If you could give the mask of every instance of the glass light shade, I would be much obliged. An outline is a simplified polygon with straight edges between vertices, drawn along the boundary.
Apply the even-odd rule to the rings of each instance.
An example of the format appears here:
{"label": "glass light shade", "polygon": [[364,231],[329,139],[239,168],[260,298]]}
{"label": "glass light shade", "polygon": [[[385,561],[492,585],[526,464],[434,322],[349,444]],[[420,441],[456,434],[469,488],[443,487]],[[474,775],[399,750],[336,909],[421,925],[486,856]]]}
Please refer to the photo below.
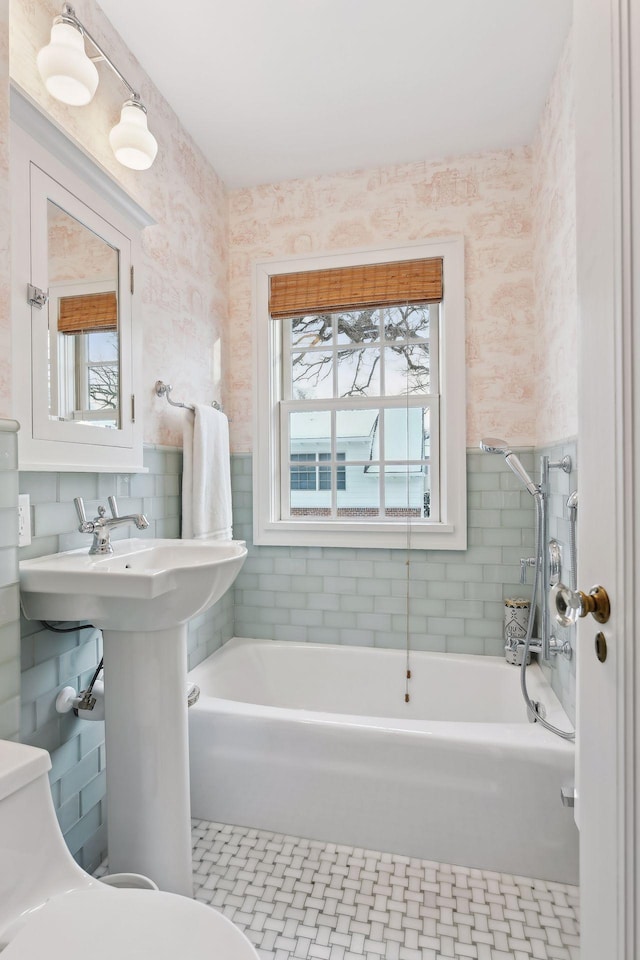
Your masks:
{"label": "glass light shade", "polygon": [[93,97],[98,84],[98,72],[94,64],[86,54],[82,33],[71,24],[63,22],[53,23],[50,43],[39,51],[37,58],[37,66],[49,94],[64,103],[76,106],[88,104]]}
{"label": "glass light shade", "polygon": [[142,106],[137,104],[133,101],[126,101],[122,108],[120,121],[112,129],[109,135],[109,141],[117,160],[125,166],[135,170],[141,170],[148,169],[152,164],[156,156],[158,148],[157,141],[148,129],[146,112]]}

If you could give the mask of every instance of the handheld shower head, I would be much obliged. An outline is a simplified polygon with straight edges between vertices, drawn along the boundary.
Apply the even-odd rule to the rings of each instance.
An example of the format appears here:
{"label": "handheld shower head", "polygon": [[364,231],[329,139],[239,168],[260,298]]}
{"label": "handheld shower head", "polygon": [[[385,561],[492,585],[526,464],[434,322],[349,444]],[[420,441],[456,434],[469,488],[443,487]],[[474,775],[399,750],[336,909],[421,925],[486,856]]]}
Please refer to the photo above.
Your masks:
{"label": "handheld shower head", "polygon": [[508,444],[504,440],[491,437],[481,439],[480,443],[480,447],[483,452],[487,453],[507,455],[511,452]]}
{"label": "handheld shower head", "polygon": [[532,496],[536,496],[539,492],[538,486],[532,480],[515,453],[513,453],[506,441],[496,438],[483,438],[480,442],[480,447],[485,453],[499,454],[503,455],[507,464]]}
{"label": "handheld shower head", "polygon": [[506,462],[514,473],[521,481],[527,490],[532,496],[536,496],[539,492],[538,487],[532,480],[515,453],[509,452],[505,457]]}

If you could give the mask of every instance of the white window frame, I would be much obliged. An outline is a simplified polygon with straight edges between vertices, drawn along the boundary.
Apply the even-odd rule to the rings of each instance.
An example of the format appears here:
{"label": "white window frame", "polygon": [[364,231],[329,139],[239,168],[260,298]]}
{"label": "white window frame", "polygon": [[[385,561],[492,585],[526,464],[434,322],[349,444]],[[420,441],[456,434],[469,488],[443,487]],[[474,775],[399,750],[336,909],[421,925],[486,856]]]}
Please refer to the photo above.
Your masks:
{"label": "white window frame", "polygon": [[[354,547],[464,550],[467,546],[466,487],[466,392],[464,286],[464,242],[462,237],[454,236],[411,244],[320,256],[257,261],[254,270],[254,444],[253,455],[254,543],[262,545],[337,546]],[[438,343],[438,364],[440,380],[440,397],[427,403],[419,396],[408,398],[412,405],[430,406],[440,416],[432,423],[434,440],[439,446],[439,477],[431,477],[439,497],[439,517],[434,520],[408,520],[384,518],[362,522],[306,518],[284,519],[280,483],[281,471],[288,460],[281,424],[286,423],[284,415],[282,323],[269,317],[269,290],[271,277],[279,274],[419,259],[442,258],[444,297],[440,309],[440,327]],[[406,405],[406,398],[385,398],[385,406]],[[324,409],[340,408],[344,401],[328,400],[322,403]],[[371,406],[379,406],[379,401],[371,400]]]}

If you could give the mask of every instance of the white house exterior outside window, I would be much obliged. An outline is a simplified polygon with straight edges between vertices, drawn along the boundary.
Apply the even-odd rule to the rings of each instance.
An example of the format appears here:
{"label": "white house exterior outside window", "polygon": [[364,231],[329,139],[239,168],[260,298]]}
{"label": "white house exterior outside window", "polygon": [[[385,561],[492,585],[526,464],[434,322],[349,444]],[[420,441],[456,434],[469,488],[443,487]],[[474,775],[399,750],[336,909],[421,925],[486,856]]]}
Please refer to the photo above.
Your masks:
{"label": "white house exterior outside window", "polygon": [[[254,297],[255,309],[256,381],[254,472],[254,542],[263,544],[466,549],[466,484],[463,242],[457,237],[404,247],[256,264]],[[406,302],[312,311],[274,318],[270,312],[269,298],[272,278],[297,276],[373,264],[401,265],[434,260],[442,261],[442,293],[438,302]]]}

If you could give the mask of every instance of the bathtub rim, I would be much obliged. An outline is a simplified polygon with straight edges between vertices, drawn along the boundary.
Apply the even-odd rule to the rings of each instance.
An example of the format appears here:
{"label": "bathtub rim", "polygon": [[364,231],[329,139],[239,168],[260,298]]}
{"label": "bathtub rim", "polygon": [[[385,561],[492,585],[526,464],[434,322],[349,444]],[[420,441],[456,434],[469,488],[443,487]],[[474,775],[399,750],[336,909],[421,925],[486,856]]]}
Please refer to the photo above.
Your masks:
{"label": "bathtub rim", "polygon": [[[473,742],[496,746],[517,748],[525,742],[528,750],[538,748],[566,754],[575,752],[575,744],[552,733],[537,723],[529,723],[526,719],[518,721],[480,721],[426,720],[379,717],[355,714],[324,712],[299,708],[260,704],[214,696],[207,692],[202,676],[211,666],[211,662],[244,647],[269,645],[288,650],[316,648],[331,651],[344,651],[346,645],[236,637],[232,637],[189,672],[189,679],[200,686],[200,698],[190,711],[195,716],[204,712],[272,720],[289,723],[358,728],[386,732],[389,736],[400,735],[427,736],[434,741],[467,743]],[[533,663],[539,694],[545,697],[546,719],[565,730],[571,730],[571,722],[539,664]],[[413,650],[411,654],[479,666],[478,661],[491,665],[506,665],[503,657]],[[349,650],[365,656],[373,651],[383,656],[398,655],[403,649],[356,646],[348,646]],[[514,668],[514,682],[520,684],[519,668]]]}

